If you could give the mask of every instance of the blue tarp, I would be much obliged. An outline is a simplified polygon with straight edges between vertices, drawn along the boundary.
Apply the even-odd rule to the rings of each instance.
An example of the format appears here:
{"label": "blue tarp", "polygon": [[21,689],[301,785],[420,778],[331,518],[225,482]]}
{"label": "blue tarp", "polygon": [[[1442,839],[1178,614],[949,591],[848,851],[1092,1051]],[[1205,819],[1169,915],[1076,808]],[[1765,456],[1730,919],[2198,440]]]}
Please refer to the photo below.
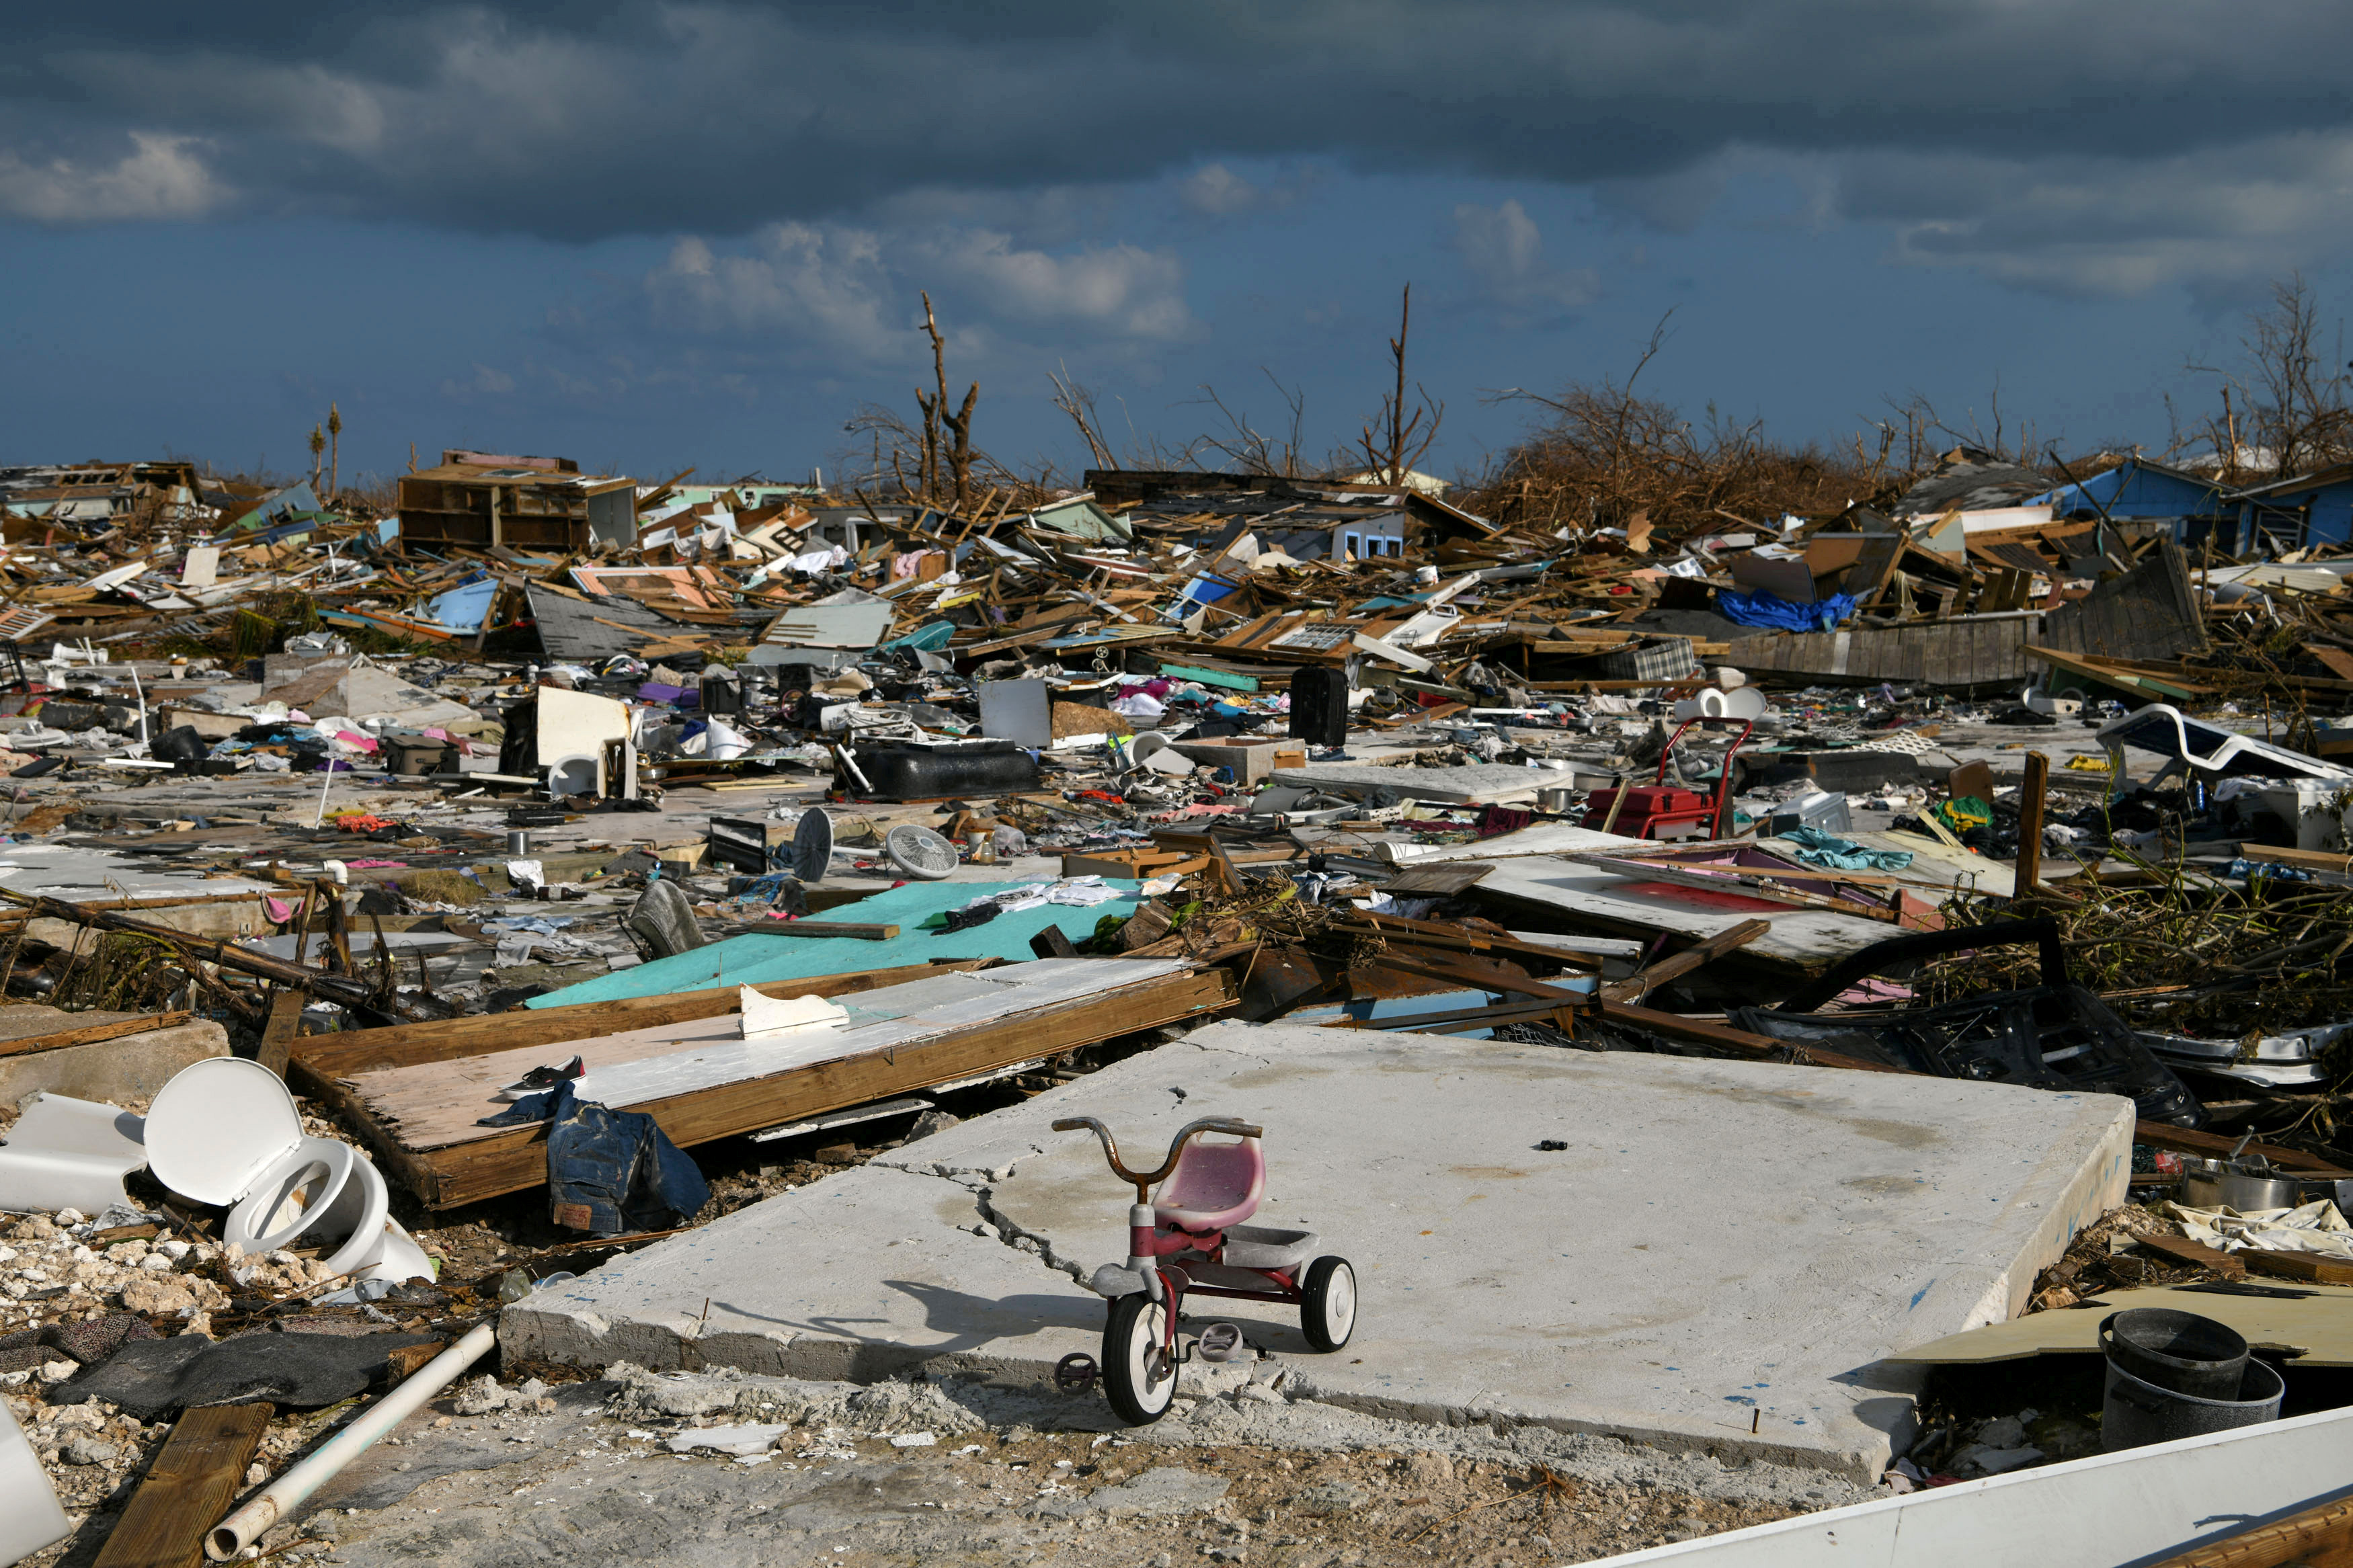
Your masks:
{"label": "blue tarp", "polygon": [[1027,962],[1034,957],[1029,941],[1050,923],[1075,942],[1090,938],[1103,916],[1132,916],[1140,901],[1137,881],[1106,881],[1122,896],[1092,906],[1052,905],[1000,914],[987,923],[956,931],[924,931],[921,922],[982,897],[1009,890],[1025,883],[945,881],[910,883],[824,912],[828,922],[898,924],[900,935],[884,941],[792,936],[790,922],[774,921],[776,934],[745,934],[575,984],[530,1000],[535,1008],[783,981],[948,960],[991,957]]}
{"label": "blue tarp", "polygon": [[1812,605],[1797,604],[1760,591],[1745,595],[1719,588],[1715,596],[1716,612],[1740,625],[1805,632],[1831,630],[1852,615],[1857,602],[1853,595],[1832,595]]}
{"label": "blue tarp", "polygon": [[875,652],[899,650],[939,652],[948,646],[955,628],[954,623],[944,620],[929,624],[904,637],[880,644]]}

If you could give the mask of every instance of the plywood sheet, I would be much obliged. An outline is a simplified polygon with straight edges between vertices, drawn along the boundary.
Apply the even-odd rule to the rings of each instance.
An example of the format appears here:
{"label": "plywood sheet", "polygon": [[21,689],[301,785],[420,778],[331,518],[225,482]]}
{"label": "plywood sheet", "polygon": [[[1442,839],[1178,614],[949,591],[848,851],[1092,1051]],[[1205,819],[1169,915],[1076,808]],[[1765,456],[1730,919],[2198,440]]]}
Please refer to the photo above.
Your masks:
{"label": "plywood sheet", "polygon": [[2242,1334],[2255,1351],[2294,1353],[2298,1367],[2353,1366],[2353,1287],[2299,1285],[2280,1287],[2311,1293],[2296,1300],[2224,1294],[2163,1287],[2111,1292],[2094,1298],[2082,1308],[2040,1312],[1940,1339],[1887,1356],[1893,1362],[1943,1364],[1991,1363],[2056,1352],[2098,1352],[2098,1324],[2112,1312],[2135,1308],[2165,1308],[2191,1312],[2224,1323]]}

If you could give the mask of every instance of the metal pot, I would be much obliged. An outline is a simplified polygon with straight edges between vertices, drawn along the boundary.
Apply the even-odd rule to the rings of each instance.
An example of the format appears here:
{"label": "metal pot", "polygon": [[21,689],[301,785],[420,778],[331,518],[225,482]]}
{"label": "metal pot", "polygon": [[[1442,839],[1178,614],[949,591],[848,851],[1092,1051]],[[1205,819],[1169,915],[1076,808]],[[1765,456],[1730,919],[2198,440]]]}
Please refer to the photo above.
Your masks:
{"label": "metal pot", "polygon": [[[2293,1207],[2304,1202],[2305,1180],[2250,1173],[2221,1161],[2204,1159],[2185,1160],[2181,1202],[2187,1206],[2198,1208],[2229,1207],[2240,1213]],[[2327,1195],[2334,1195],[2333,1184]]]}

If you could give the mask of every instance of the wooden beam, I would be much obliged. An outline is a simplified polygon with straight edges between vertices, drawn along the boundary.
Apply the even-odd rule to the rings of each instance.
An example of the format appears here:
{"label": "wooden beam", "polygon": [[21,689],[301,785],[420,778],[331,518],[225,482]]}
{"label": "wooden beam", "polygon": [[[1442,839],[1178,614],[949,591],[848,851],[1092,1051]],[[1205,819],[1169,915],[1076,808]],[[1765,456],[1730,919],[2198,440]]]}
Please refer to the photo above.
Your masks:
{"label": "wooden beam", "polygon": [[28,1055],[71,1047],[98,1043],[135,1034],[175,1026],[189,1022],[193,1015],[185,1010],[170,1012],[80,1026],[19,1039],[0,1042],[0,1058]]}
{"label": "wooden beam", "polygon": [[2050,775],[2050,758],[2044,752],[2030,751],[2027,754],[2020,800],[2019,845],[2016,858],[2013,896],[2032,890],[2040,885],[2042,824]]}
{"label": "wooden beam", "polygon": [[1751,919],[1648,966],[1626,979],[1602,984],[1599,994],[1606,1001],[1637,1004],[1660,984],[1701,967],[1725,952],[1746,945],[1771,932],[1770,921]]}
{"label": "wooden beam", "polygon": [[91,1568],[201,1568],[206,1534],[228,1512],[274,1412],[268,1402],[193,1406],[185,1410],[96,1556]]}
{"label": "wooden beam", "polygon": [[1602,1019],[1650,1033],[1704,1045],[1752,1059],[1776,1058],[1789,1052],[1799,1053],[1803,1064],[1852,1070],[1907,1073],[1910,1069],[1826,1051],[1803,1042],[1787,1041],[1746,1031],[1713,1020],[1691,1018],[1635,1005],[1604,1000],[1599,1008]]}

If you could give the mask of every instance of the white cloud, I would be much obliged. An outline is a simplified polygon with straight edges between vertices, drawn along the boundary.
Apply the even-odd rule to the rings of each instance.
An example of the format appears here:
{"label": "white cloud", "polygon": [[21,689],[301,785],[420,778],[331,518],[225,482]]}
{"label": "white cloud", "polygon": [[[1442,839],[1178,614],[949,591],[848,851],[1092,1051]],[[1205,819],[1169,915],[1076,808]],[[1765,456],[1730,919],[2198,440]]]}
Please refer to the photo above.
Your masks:
{"label": "white cloud", "polygon": [[473,375],[464,380],[446,379],[439,384],[442,395],[455,399],[466,399],[478,396],[508,395],[515,390],[516,383],[511,374],[478,362],[473,366]]}
{"label": "white cloud", "polygon": [[698,237],[682,237],[645,282],[658,318],[667,324],[706,334],[780,333],[806,340],[810,345],[871,362],[904,359],[913,352],[882,262],[881,237],[871,231],[844,226],[772,225],[754,237],[749,252],[721,254]]}
{"label": "white cloud", "polygon": [[657,318],[666,325],[704,335],[778,334],[801,340],[809,348],[867,365],[920,358],[919,292],[929,289],[952,331],[976,348],[987,331],[973,321],[1083,327],[1113,339],[1163,342],[1182,338],[1195,330],[1184,296],[1184,266],[1173,254],[1124,244],[1088,247],[1064,256],[1021,246],[1001,230],[944,226],[895,234],[845,225],[788,223],[765,227],[741,251],[720,251],[701,237],[681,238],[645,281]]}
{"label": "white cloud", "polygon": [[195,150],[204,143],[191,137],[131,132],[132,151],[110,166],[59,158],[44,163],[29,163],[12,151],[0,151],[0,211],[40,223],[65,226],[126,221],[198,218],[216,209],[228,199],[230,192],[216,180]]}
{"label": "white cloud", "polygon": [[1078,322],[1133,339],[1175,340],[1188,334],[1193,325],[1184,295],[1185,271],[1182,261],[1169,251],[1148,251],[1130,244],[1085,248],[1066,257],[1017,247],[1009,236],[990,230],[969,229],[940,235],[910,247],[911,273],[940,268],[995,312],[1033,322]]}
{"label": "white cloud", "polygon": [[1205,216],[1226,217],[1281,211],[1299,203],[1323,174],[1314,163],[1298,166],[1272,180],[1255,182],[1222,163],[1213,162],[1200,167],[1176,184],[1176,194],[1182,205]]}
{"label": "white cloud", "polygon": [[1592,269],[1561,269],[1546,259],[1541,231],[1516,199],[1508,199],[1493,208],[1466,203],[1454,207],[1454,246],[1489,299],[1510,309],[1575,309],[1591,302],[1599,293],[1599,274]]}

